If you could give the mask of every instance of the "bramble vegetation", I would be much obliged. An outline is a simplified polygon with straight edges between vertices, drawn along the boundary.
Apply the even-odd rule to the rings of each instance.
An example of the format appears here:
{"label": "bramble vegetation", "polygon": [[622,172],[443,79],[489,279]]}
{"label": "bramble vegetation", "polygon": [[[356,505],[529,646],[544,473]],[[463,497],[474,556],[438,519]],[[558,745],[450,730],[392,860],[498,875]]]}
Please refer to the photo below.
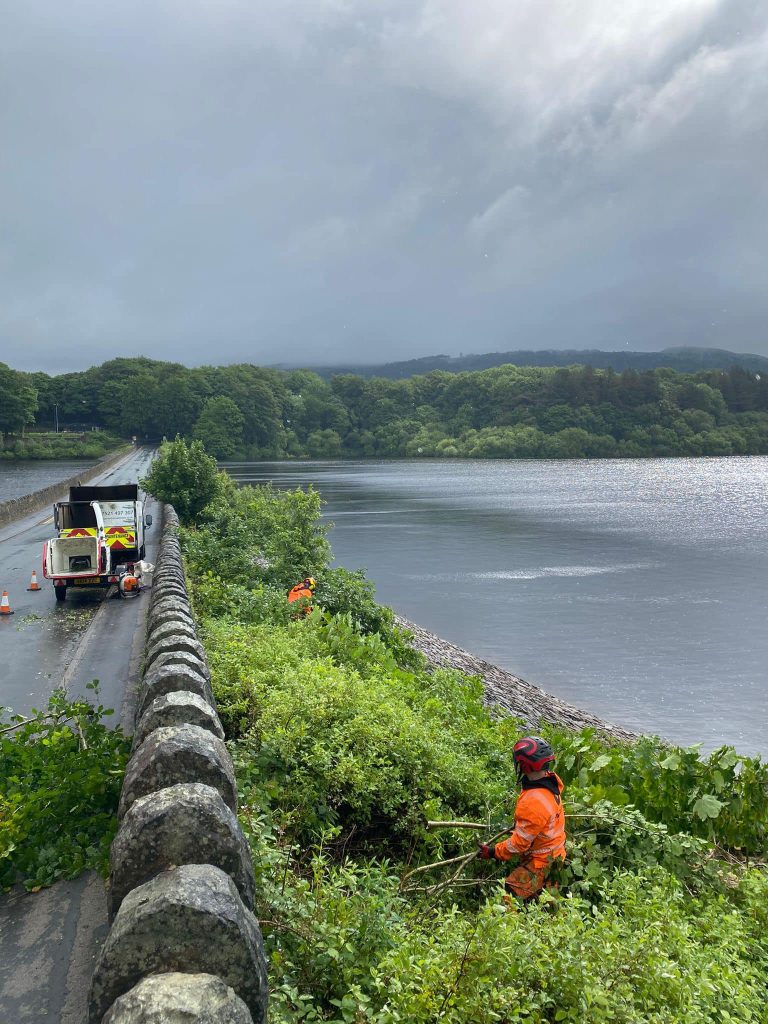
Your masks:
{"label": "bramble vegetation", "polygon": [[[115,434],[157,440],[179,436],[200,440],[215,458],[338,458],[361,457],[579,458],[766,454],[768,450],[768,375],[737,366],[683,374],[667,368],[616,371],[576,365],[568,367],[502,365],[475,372],[451,373],[438,370],[400,381],[341,373],[327,381],[306,369],[286,372],[248,365],[187,368],[181,365],[140,358],[113,360],[83,372],[50,377],[42,373],[22,374],[0,366],[0,430],[20,430],[29,422],[52,423],[55,405],[64,421],[105,428]],[[6,418],[1,409],[3,389],[20,400],[9,403]]]}
{"label": "bramble vegetation", "polygon": [[0,719],[0,889],[9,887],[19,881],[32,891],[62,878],[73,878],[88,868],[107,874],[110,844],[117,827],[116,811],[130,744],[120,730],[108,729],[102,719],[113,711],[85,700],[71,701],[63,691],[53,692],[46,711]]}
{"label": "bramble vegetation", "polygon": [[[403,881],[407,871],[473,850],[477,841],[509,826],[517,793],[509,753],[521,723],[484,708],[481,682],[449,669],[431,671],[374,596],[363,575],[325,569],[329,555],[316,494],[244,488],[229,502],[206,509],[183,535],[195,606],[211,663],[214,687],[238,773],[242,819],[253,848],[261,920],[271,964],[271,1019],[279,1024],[318,1021],[352,1024],[587,1021],[658,1022],[762,1021],[768,989],[768,879],[765,872],[768,766],[724,748],[707,757],[646,737],[633,744],[611,741],[591,731],[543,730],[558,750],[568,816],[568,860],[560,875],[560,895],[515,913],[505,910],[499,865],[469,860],[451,885],[439,865]],[[309,571],[319,579],[311,616],[292,618],[284,591]],[[427,822],[461,819],[485,826],[477,831],[429,828]]]}

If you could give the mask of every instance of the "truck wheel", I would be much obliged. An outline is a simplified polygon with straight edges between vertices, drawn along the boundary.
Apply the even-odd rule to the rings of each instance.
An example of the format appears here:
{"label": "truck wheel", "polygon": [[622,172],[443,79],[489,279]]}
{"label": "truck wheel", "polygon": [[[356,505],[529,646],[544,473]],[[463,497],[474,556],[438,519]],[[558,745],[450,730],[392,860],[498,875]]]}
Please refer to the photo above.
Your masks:
{"label": "truck wheel", "polygon": [[67,589],[66,586],[55,586],[55,594],[57,602],[64,602],[66,598],[66,593]]}

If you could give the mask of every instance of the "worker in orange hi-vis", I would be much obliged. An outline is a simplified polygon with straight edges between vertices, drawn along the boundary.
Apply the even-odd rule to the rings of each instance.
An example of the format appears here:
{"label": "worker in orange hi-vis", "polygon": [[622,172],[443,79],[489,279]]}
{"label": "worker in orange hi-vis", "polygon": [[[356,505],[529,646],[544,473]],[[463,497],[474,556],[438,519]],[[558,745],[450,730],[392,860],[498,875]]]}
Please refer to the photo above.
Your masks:
{"label": "worker in orange hi-vis", "polygon": [[299,601],[303,602],[299,607],[301,610],[299,614],[309,615],[312,610],[311,602],[314,591],[316,587],[316,582],[313,577],[308,576],[300,583],[291,588],[288,593],[287,598],[289,604]]}
{"label": "worker in orange hi-vis", "polygon": [[479,855],[481,859],[493,859],[515,863],[505,881],[506,891],[526,902],[536,898],[544,887],[556,888],[556,884],[547,880],[554,862],[562,862],[565,857],[565,816],[561,798],[563,783],[557,774],[546,768],[556,760],[552,747],[540,737],[530,736],[517,741],[513,749],[513,758],[522,790],[515,807],[514,828],[509,837],[492,847],[486,844],[480,844]]}

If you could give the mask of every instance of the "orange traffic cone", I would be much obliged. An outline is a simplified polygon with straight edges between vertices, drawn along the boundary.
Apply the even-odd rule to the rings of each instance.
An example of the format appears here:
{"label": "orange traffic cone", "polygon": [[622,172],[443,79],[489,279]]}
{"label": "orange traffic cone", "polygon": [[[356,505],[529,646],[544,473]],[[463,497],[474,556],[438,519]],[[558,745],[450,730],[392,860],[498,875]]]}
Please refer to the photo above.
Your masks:
{"label": "orange traffic cone", "polygon": [[39,591],[43,588],[38,584],[37,580],[36,571],[33,569],[32,574],[31,582],[27,590],[30,591]]}
{"label": "orange traffic cone", "polygon": [[2,599],[0,601],[0,615],[9,615],[14,614],[10,607],[7,591],[3,591],[2,595]]}

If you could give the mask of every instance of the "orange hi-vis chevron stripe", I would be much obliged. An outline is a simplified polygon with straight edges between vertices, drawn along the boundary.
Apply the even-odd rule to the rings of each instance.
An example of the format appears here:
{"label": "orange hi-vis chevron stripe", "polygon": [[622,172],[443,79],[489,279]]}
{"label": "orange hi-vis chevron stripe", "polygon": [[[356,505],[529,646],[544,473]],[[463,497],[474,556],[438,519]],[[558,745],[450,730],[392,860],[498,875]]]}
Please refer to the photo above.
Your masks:
{"label": "orange hi-vis chevron stripe", "polygon": [[115,550],[124,550],[130,548],[135,547],[136,541],[135,531],[126,527],[110,527],[105,531],[106,535],[106,540],[109,547]]}
{"label": "orange hi-vis chevron stripe", "polygon": [[[136,546],[136,534],[133,528],[117,526],[105,529],[105,538],[108,546],[117,550],[126,550]],[[97,536],[97,528],[65,528],[60,531],[60,537],[69,539],[74,538],[88,538]]]}

